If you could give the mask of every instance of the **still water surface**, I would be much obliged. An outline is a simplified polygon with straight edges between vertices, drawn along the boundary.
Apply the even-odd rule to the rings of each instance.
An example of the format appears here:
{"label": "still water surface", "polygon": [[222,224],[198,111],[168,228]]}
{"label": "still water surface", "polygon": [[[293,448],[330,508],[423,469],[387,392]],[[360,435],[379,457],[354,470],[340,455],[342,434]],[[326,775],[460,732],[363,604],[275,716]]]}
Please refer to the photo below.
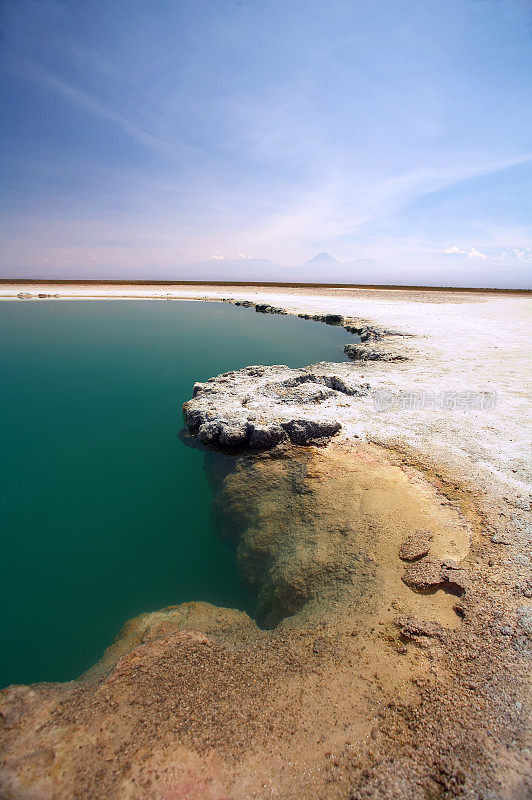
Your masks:
{"label": "still water surface", "polygon": [[2,560],[0,595],[3,652],[0,661],[0,684],[72,679],[96,661],[127,619],[146,611],[189,600],[200,600],[253,611],[253,598],[240,581],[231,547],[216,537],[210,519],[211,494],[203,467],[203,452],[186,446],[177,438],[182,426],[181,404],[190,397],[194,381],[252,364],[282,363],[297,367],[322,360],[344,361],[343,344],[354,340],[342,329],[290,317],[265,315],[231,305],[197,302],[123,301],[0,302],[0,410],[2,449],[0,464],[0,536]]}

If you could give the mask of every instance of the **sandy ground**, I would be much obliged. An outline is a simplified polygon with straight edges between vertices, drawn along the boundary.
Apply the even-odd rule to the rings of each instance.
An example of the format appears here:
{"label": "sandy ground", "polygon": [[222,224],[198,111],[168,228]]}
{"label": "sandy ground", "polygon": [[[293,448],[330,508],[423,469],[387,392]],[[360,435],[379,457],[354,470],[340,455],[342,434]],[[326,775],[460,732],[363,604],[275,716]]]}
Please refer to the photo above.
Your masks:
{"label": "sandy ground", "polygon": [[[531,796],[530,655],[532,636],[530,504],[529,380],[530,300],[525,296],[372,289],[258,289],[254,287],[84,287],[4,287],[4,296],[25,293],[83,297],[147,297],[249,300],[269,303],[295,313],[334,313],[397,332],[378,343],[382,349],[405,357],[405,361],[348,362],[339,366],[342,376],[369,383],[372,392],[336,408],[343,430],[324,448],[310,447],[303,454],[290,450],[240,463],[231,474],[214,479],[215,495],[241,531],[239,558],[244,571],[256,581],[265,611],[282,619],[273,630],[260,630],[243,614],[190,603],[130,622],[101,664],[81,682],[8,688],[0,701],[2,741],[0,788],[2,800],[104,798],[169,800],[294,798],[442,800],[523,800]],[[438,571],[452,558],[468,578],[467,589],[439,583],[423,594],[403,582],[410,567],[400,556],[402,539],[426,529],[431,533],[430,554],[412,565]],[[246,497],[250,488],[257,499],[251,514]]]}

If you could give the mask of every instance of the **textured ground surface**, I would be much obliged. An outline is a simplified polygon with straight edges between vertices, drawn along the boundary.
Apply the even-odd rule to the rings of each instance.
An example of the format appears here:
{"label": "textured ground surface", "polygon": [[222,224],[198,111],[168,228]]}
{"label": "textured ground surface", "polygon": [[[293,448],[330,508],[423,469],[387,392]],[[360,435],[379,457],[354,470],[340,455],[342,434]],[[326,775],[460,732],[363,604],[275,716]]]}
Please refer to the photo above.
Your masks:
{"label": "textured ground surface", "polygon": [[[244,614],[195,603],[168,609],[130,622],[100,664],[79,682],[11,688],[2,693],[0,795],[4,800],[43,798],[140,798],[174,800],[181,798],[419,798],[522,799],[530,796],[530,651],[532,631],[528,473],[527,298],[454,293],[353,290],[260,291],[241,288],[207,292],[200,287],[173,294],[251,301],[310,315],[340,314],[356,325],[397,332],[362,344],[406,361],[368,360],[252,374],[242,370],[197,388],[186,413],[195,442],[203,425],[212,425],[201,437],[209,447],[228,449],[235,455],[205,454],[221,536],[233,536],[241,568],[258,592],[257,625]],[[258,435],[272,425],[279,425],[278,442]],[[317,422],[339,429],[313,429]]]}

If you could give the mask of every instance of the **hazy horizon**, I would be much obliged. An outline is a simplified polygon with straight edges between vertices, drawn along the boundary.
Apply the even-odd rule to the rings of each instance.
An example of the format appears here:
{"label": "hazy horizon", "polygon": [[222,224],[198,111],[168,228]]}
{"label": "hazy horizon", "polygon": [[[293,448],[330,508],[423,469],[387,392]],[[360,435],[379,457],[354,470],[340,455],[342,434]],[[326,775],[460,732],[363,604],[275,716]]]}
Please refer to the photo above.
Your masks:
{"label": "hazy horizon", "polygon": [[[315,0],[272,0],[264,5],[245,0],[109,3],[53,0],[4,0],[0,14],[3,171],[1,276],[8,277],[198,280],[245,280],[529,288],[532,262],[531,9],[527,0],[335,0],[327,5]],[[334,259],[313,259],[322,252]]]}
{"label": "hazy horizon", "polygon": [[[43,274],[43,270],[23,270],[20,275],[5,276],[17,280],[23,279],[46,280],[96,280],[151,281],[242,282],[265,282],[309,284],[397,285],[469,288],[504,289],[530,289],[530,286],[522,285],[516,280],[515,285],[503,286],[493,282],[482,283],[482,275],[472,271],[462,277],[462,282],[455,280],[445,284],[445,275],[431,273],[426,284],[413,272],[403,271],[404,281],[389,282],[389,269],[375,259],[357,259],[351,262],[343,263],[322,252],[301,265],[283,266],[268,260],[254,259],[229,259],[222,262],[200,262],[173,270],[156,268],[156,275],[146,276],[147,269],[141,268],[134,270],[122,269],[120,275],[113,265],[107,264],[96,265],[85,270],[71,267],[63,272]],[[321,255],[332,259],[326,269],[324,260],[312,265]]]}

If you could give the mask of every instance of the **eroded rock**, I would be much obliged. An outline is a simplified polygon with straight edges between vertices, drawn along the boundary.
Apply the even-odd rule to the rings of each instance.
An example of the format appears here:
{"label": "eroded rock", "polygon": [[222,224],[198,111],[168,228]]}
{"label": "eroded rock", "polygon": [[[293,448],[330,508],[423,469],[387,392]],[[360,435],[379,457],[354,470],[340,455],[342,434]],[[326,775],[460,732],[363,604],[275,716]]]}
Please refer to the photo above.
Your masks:
{"label": "eroded rock", "polygon": [[232,424],[221,425],[218,438],[219,443],[223,446],[228,447],[238,447],[244,445],[250,435],[249,430],[249,423],[238,423]]}
{"label": "eroded rock", "polygon": [[214,447],[268,449],[284,441],[302,445],[329,438],[337,433],[343,426],[337,416],[338,402],[367,395],[370,387],[367,383],[351,382],[327,369],[327,365],[319,365],[314,368],[298,370],[281,365],[268,367],[255,366],[227,373],[194,385],[192,399],[183,405],[185,420],[190,432],[198,437],[203,444]]}
{"label": "eroded rock", "polygon": [[436,558],[428,557],[407,565],[402,579],[411,588],[421,591],[443,587],[460,595],[466,591],[469,585],[469,572],[464,568],[460,567],[450,559],[442,561]]}
{"label": "eroded rock", "polygon": [[399,552],[399,556],[402,560],[413,561],[418,559],[428,554],[430,549],[430,543],[432,539],[432,534],[428,531],[419,530],[413,535],[406,538],[401,545]]}
{"label": "eroded rock", "polygon": [[370,325],[365,324],[361,324],[351,321],[351,324],[344,322],[344,326],[347,331],[357,334],[362,342],[372,340],[376,341],[381,339],[386,335],[386,331]]}
{"label": "eroded rock", "polygon": [[300,419],[298,420],[292,420],[287,423],[282,423],[282,427],[287,433],[292,443],[300,445],[305,445],[318,439],[329,438],[338,432],[341,428],[341,424],[336,421],[321,421]]}
{"label": "eroded rock", "polygon": [[285,309],[278,307],[272,306],[268,304],[255,304],[255,311],[260,313],[275,314],[285,314],[287,313]]}
{"label": "eroded rock", "polygon": [[442,634],[444,629],[442,625],[436,622],[419,620],[410,614],[396,618],[394,621],[395,625],[400,629],[402,635],[406,638],[420,637],[439,638]]}
{"label": "eroded rock", "polygon": [[442,565],[440,559],[430,558],[423,558],[423,559],[406,567],[403,577],[403,581],[409,586],[417,590],[427,590],[436,588],[444,582],[441,571]]}
{"label": "eroded rock", "polygon": [[407,359],[404,355],[390,353],[379,349],[356,344],[348,344],[344,346],[344,352],[351,360],[360,361],[385,361],[389,362],[394,361],[403,361]]}
{"label": "eroded rock", "polygon": [[470,582],[468,570],[460,567],[449,559],[443,562],[441,572],[443,580],[448,585],[450,589],[459,593],[463,593],[468,589]]}
{"label": "eroded rock", "polygon": [[269,449],[276,446],[287,438],[286,432],[279,424],[275,423],[268,425],[263,425],[254,423],[249,425],[251,431],[248,443],[250,447],[258,449]]}

